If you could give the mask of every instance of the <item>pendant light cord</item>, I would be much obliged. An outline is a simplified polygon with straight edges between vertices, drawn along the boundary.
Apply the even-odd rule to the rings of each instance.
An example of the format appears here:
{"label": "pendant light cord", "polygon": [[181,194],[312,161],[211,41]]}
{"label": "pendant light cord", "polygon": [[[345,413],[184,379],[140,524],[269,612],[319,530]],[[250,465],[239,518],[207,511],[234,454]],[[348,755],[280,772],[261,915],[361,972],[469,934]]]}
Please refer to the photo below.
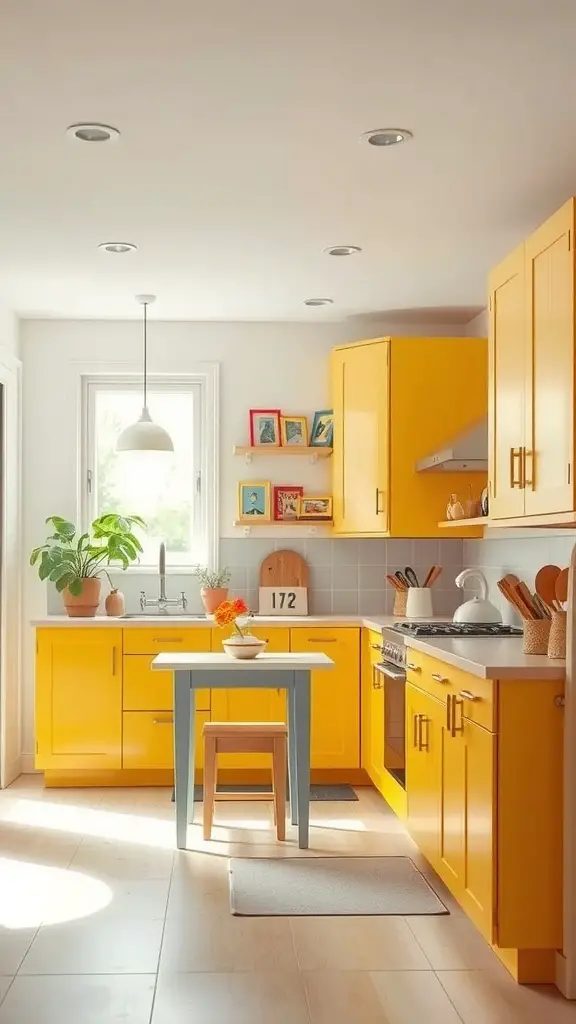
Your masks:
{"label": "pendant light cord", "polygon": [[147,408],[147,303],[144,303],[144,357],[143,361],[144,369],[143,395],[144,403],[144,408]]}

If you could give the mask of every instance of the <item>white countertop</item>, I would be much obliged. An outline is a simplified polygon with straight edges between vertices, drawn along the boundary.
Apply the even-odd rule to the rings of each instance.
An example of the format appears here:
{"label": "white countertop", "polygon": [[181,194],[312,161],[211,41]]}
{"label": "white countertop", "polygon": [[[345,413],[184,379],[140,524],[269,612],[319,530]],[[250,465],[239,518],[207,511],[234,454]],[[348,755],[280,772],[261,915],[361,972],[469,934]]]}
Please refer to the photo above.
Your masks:
{"label": "white countertop", "polygon": [[291,671],[321,669],[329,669],[334,667],[334,662],[325,654],[319,652],[310,654],[302,653],[270,654],[262,653],[252,659],[236,659],[225,653],[159,653],[152,663],[152,668],[156,670],[186,671],[195,669],[210,670],[223,670],[249,671],[282,670]]}
{"label": "white countertop", "polygon": [[[173,628],[179,626],[187,628],[218,628],[214,620],[202,616],[142,614],[134,618],[99,616],[87,618],[71,618],[65,615],[48,615],[31,620],[31,626],[36,627],[105,628],[139,628],[149,626],[165,625]],[[260,616],[256,614],[250,621],[255,626],[311,627],[316,626],[343,627],[365,627],[379,631],[385,626],[390,626],[399,616],[379,615],[364,617],[357,615]]]}
{"label": "white countertop", "polygon": [[406,646],[422,652],[479,677],[494,679],[531,679],[536,680],[565,679],[565,660],[551,660],[544,656],[525,655],[522,650],[523,637],[441,638],[422,638],[406,637],[405,642]]}

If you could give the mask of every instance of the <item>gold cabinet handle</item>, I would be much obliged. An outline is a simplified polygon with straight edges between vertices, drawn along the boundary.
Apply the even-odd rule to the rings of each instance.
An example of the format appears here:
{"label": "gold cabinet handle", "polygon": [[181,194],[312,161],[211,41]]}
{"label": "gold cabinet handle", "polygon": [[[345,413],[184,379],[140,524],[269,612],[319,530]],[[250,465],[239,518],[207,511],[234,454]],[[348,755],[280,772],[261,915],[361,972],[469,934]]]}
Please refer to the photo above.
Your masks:
{"label": "gold cabinet handle", "polygon": [[[534,487],[534,452],[523,447],[522,452],[522,486],[525,487],[527,486]],[[531,460],[531,477],[528,479],[527,473],[526,462],[529,457]]]}
{"label": "gold cabinet handle", "polygon": [[431,677],[434,680],[440,683],[445,684],[449,684],[450,680],[446,677],[445,677],[438,673],[433,673]]}
{"label": "gold cabinet handle", "polygon": [[382,648],[381,645],[373,643],[371,643],[370,646],[373,649],[382,652]]}
{"label": "gold cabinet handle", "polygon": [[452,731],[451,719],[452,709],[452,695],[448,694],[447,698],[446,707],[446,729],[450,734]]}
{"label": "gold cabinet handle", "polygon": [[372,673],[372,683],[373,689],[377,690],[383,688],[382,682],[376,678],[378,673],[374,667]]}
{"label": "gold cabinet handle", "polygon": [[158,725],[173,725],[173,716],[170,717],[165,719],[153,719],[153,725],[157,726]]}
{"label": "gold cabinet handle", "polygon": [[[428,717],[424,715],[420,715],[419,731],[418,744],[419,751],[428,750],[429,744],[428,730],[429,726],[429,721]],[[424,741],[424,734],[423,736],[424,725],[426,725],[426,741]]]}
{"label": "gold cabinet handle", "polygon": [[414,713],[413,720],[413,748],[418,749],[419,720],[420,716]]}
{"label": "gold cabinet handle", "polygon": [[325,638],[309,638],[308,643],[328,643],[337,642],[337,638],[331,637]]}
{"label": "gold cabinet handle", "polygon": [[473,701],[478,701],[480,698],[476,695],[470,691],[466,689],[459,691],[459,696],[468,700]]}
{"label": "gold cabinet handle", "polygon": [[184,637],[162,637],[160,638],[153,638],[152,642],[157,643],[184,643]]}
{"label": "gold cabinet handle", "polygon": [[[522,481],[523,473],[522,469],[523,463],[523,450],[520,446],[519,448],[510,448],[510,487],[513,488],[517,487],[522,489],[523,485]],[[516,458],[519,462],[518,473],[518,479],[516,479],[516,466],[515,468]]]}
{"label": "gold cabinet handle", "polygon": [[409,662],[407,664],[407,668],[412,671],[415,672],[420,673],[422,670],[420,666]]}
{"label": "gold cabinet handle", "polygon": [[[452,698],[451,734],[454,738],[458,732],[463,733],[464,729],[463,702],[462,700],[458,700],[454,695]],[[456,724],[456,706],[460,704],[461,710],[461,723],[458,727]]]}
{"label": "gold cabinet handle", "polygon": [[380,507],[380,497],[384,492],[376,487],[376,514],[382,514],[385,510]]}
{"label": "gold cabinet handle", "polygon": [[116,648],[117,647],[113,646],[112,651],[112,676],[116,676]]}

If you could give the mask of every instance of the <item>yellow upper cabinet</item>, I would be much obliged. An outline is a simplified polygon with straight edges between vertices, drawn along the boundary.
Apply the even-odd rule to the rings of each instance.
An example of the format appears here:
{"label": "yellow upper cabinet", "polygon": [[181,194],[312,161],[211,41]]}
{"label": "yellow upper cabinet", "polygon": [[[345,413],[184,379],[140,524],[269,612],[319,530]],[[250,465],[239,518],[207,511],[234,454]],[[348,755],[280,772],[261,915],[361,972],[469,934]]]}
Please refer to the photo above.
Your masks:
{"label": "yellow upper cabinet", "polygon": [[575,200],[571,199],[493,272],[490,278],[490,391],[489,414],[490,438],[490,514],[492,519],[505,520],[529,519],[535,522],[573,521],[576,508],[573,474],[574,425],[574,359],[575,337],[574,297],[574,246]]}
{"label": "yellow upper cabinet", "polygon": [[474,338],[382,338],[334,349],[332,360],[332,389],[334,413],[334,451],[333,455],[334,533],[344,536],[441,536],[437,523],[444,518],[449,492],[467,493],[469,482],[478,495],[484,485],[484,474],[416,471],[416,462],[455,439],[457,435],[485,419],[487,402],[487,340]]}
{"label": "yellow upper cabinet", "polygon": [[71,628],[60,629],[38,629],[37,636],[36,678],[36,767],[40,769],[120,769],[122,759],[122,630],[110,628]]}

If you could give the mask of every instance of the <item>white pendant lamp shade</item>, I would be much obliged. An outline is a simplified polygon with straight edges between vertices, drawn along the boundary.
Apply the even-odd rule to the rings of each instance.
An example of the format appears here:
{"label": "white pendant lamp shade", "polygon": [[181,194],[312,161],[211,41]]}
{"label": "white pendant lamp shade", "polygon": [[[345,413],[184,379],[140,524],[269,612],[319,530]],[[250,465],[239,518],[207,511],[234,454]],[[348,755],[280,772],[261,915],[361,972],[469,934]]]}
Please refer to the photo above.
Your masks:
{"label": "white pendant lamp shade", "polygon": [[143,406],[141,415],[138,421],[123,430],[118,439],[116,447],[118,451],[174,451],[174,446],[171,438],[166,430],[152,421],[147,405],[147,306],[156,300],[154,295],[141,295],[136,297],[137,301],[144,306],[144,354],[143,367],[144,371],[143,390]]}

